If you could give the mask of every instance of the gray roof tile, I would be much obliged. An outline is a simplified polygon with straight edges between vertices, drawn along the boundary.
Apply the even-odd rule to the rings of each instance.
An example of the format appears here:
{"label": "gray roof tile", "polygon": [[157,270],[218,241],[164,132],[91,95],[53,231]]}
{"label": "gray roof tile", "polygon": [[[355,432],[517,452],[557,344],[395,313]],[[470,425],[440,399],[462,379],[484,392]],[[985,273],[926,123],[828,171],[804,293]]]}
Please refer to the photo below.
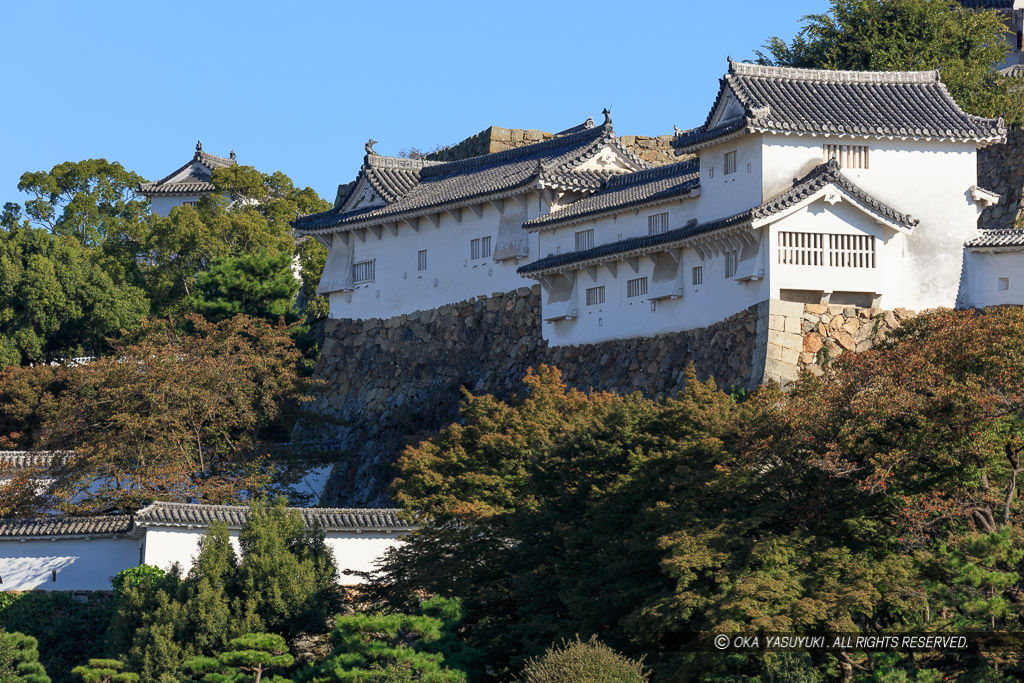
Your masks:
{"label": "gray roof tile", "polygon": [[[197,149],[192,159],[159,181],[144,183],[140,183],[139,188],[141,194],[148,196],[201,194],[212,192],[215,188],[210,181],[210,176],[213,170],[238,165],[233,152],[230,158],[219,157],[202,151],[201,144],[197,144]],[[192,172],[187,176],[188,180],[170,182],[173,177],[192,167]]]}
{"label": "gray roof tile", "polygon": [[[690,153],[714,141],[749,132],[843,135],[855,137],[894,137],[914,139],[937,139],[993,143],[1005,140],[1006,129],[1001,119],[988,119],[967,114],[957,105],[939,79],[938,72],[864,72],[819,70],[755,65],[730,61],[728,72],[722,80],[718,97],[704,125],[678,134],[674,142],[677,154]],[[730,88],[744,109],[744,116],[712,127],[712,119],[719,103]]]}
{"label": "gray roof tile", "polygon": [[[225,522],[230,528],[240,528],[248,515],[248,506],[211,505],[178,503],[155,502],[135,513],[136,523],[140,526],[206,526],[215,521]],[[308,526],[318,523],[324,530],[358,530],[409,529],[412,525],[401,520],[398,509],[344,508],[288,508],[298,511]]]}
{"label": "gray roof tile", "polygon": [[1024,229],[995,229],[991,230],[979,230],[978,236],[968,241],[965,245],[969,248],[1024,247]]}
{"label": "gray roof tile", "polygon": [[35,537],[68,536],[87,536],[125,534],[132,530],[132,517],[126,516],[73,517],[56,516],[43,518],[21,519],[0,519],[0,539],[15,539]]}
{"label": "gray roof tile", "polygon": [[963,7],[970,9],[986,9],[1009,10],[1013,8],[1013,0],[958,0]]}
{"label": "gray roof tile", "polygon": [[15,469],[22,469],[38,467],[43,468],[48,468],[73,455],[75,451],[51,451],[24,450],[20,451],[0,451],[0,467],[6,466]]}
{"label": "gray roof tile", "polygon": [[381,182],[381,196],[388,200],[388,192],[396,195],[387,205],[343,213],[339,211],[344,201],[332,210],[300,218],[293,223],[298,233],[303,234],[358,227],[420,216],[435,210],[465,206],[477,201],[509,195],[538,181],[564,186],[568,189],[580,188],[595,189],[610,175],[572,171],[573,167],[594,155],[605,144],[612,144],[639,169],[650,166],[619,144],[609,121],[601,126],[583,127],[579,131],[534,144],[453,162],[422,162],[419,168],[389,170],[386,178],[377,170],[383,166],[396,167],[398,162],[419,161],[368,155],[361,171],[372,183]]}
{"label": "gray roof tile", "polygon": [[657,235],[630,238],[598,246],[587,250],[549,256],[519,268],[517,272],[524,276],[541,274],[564,269],[568,266],[582,267],[586,264],[610,260],[635,252],[654,251],[667,245],[681,245],[695,237],[747,224],[759,219],[769,217],[798,204],[827,185],[833,184],[841,188],[865,207],[895,223],[911,228],[917,225],[917,220],[892,208],[870,196],[843,176],[834,159],[815,168],[803,178],[797,180],[791,188],[756,207],[729,217],[703,223],[695,223]]}
{"label": "gray roof tile", "polygon": [[558,226],[571,225],[591,220],[623,210],[656,204],[687,194],[699,186],[699,164],[693,160],[617,176],[607,179],[602,190],[555,212],[537,217],[523,224],[527,230],[552,228]]}

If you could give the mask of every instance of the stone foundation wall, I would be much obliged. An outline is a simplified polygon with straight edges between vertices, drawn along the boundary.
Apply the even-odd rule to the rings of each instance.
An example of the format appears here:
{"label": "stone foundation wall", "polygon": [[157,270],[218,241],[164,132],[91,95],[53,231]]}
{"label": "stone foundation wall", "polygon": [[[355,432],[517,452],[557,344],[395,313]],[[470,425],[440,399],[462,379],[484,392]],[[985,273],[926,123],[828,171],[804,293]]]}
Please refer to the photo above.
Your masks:
{"label": "stone foundation wall", "polygon": [[[496,126],[492,126],[460,142],[425,155],[427,159],[437,161],[452,161],[469,158],[520,147],[551,139],[555,134],[535,129],[508,129]],[[631,136],[620,136],[620,142],[627,148],[651,164],[658,165],[673,163],[682,160],[676,156],[671,144],[673,135],[649,136]]]}
{"label": "stone foundation wall", "polygon": [[393,475],[392,464],[407,444],[417,442],[456,418],[462,387],[507,399],[522,389],[521,379],[529,368],[545,363],[559,367],[568,385],[582,389],[595,388],[623,393],[640,391],[649,396],[670,395],[682,388],[684,367],[692,361],[701,377],[713,376],[722,388],[753,386],[760,382],[755,354],[759,308],[753,307],[707,328],[651,338],[619,340],[584,346],[548,347],[541,337],[539,285],[535,287],[387,319],[327,321],[326,338],[315,374],[330,387],[312,408],[340,419],[334,436],[347,455],[335,467],[321,504],[345,506],[379,506],[388,504],[386,490]]}
{"label": "stone foundation wall", "polygon": [[784,385],[798,378],[802,370],[818,375],[823,374],[823,366],[845,353],[866,351],[885,339],[905,321],[916,317],[917,313],[900,308],[889,311],[875,308],[861,308],[848,306],[771,301],[760,304],[758,330],[758,348],[765,348],[765,379],[772,379]]}
{"label": "stone foundation wall", "polygon": [[998,204],[983,211],[978,222],[979,228],[992,229],[1006,229],[1014,227],[1024,216],[1024,206],[1022,194],[1024,187],[1024,130],[1017,129],[1009,131],[1006,143],[987,147],[978,151],[978,184],[981,188],[993,191],[999,194],[1001,198]]}

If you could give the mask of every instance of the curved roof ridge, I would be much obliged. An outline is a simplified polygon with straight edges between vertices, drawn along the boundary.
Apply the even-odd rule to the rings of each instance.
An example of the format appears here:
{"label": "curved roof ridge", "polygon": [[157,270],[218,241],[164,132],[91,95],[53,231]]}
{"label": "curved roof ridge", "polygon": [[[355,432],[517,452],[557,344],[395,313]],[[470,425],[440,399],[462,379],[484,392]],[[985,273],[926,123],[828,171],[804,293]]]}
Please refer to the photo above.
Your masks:
{"label": "curved roof ridge", "polygon": [[912,229],[919,223],[918,219],[897,210],[867,193],[843,174],[838,163],[833,157],[826,162],[818,165],[802,178],[796,179],[791,187],[779,193],[751,210],[754,218],[767,217],[796,205],[828,184],[835,184],[843,189],[859,202],[891,221]]}
{"label": "curved roof ridge", "polygon": [[589,138],[599,139],[611,129],[610,123],[601,125],[583,129],[571,134],[558,136],[535,143],[465,159],[447,162],[440,162],[435,166],[424,169],[424,175],[434,176],[497,165],[541,154],[545,151],[583,141]]}
{"label": "curved roof ridge", "polygon": [[733,74],[754,77],[781,78],[796,78],[803,80],[842,83],[883,83],[904,84],[939,83],[940,79],[938,70],[917,71],[863,71],[818,69],[755,64],[751,63],[734,61],[729,58],[729,74]]}
{"label": "curved roof ridge", "polygon": [[688,160],[627,173],[616,174],[609,178],[606,185],[607,189],[658,178],[699,170],[699,160],[695,159]]}

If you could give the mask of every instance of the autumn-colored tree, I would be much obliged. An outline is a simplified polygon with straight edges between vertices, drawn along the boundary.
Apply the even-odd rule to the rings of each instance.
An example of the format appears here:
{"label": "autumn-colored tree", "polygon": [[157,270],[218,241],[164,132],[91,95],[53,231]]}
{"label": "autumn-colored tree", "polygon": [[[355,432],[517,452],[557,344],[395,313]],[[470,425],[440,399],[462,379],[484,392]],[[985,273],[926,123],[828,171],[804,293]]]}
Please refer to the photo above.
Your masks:
{"label": "autumn-colored tree", "polygon": [[[115,510],[130,512],[154,499],[222,503],[246,498],[261,490],[274,490],[274,466],[261,441],[279,427],[284,410],[302,400],[310,386],[297,372],[299,357],[286,327],[238,316],[213,324],[196,315],[187,319],[194,331],[187,335],[160,321],[147,321],[129,343],[118,344],[116,353],[70,371],[53,420],[46,426],[45,443],[78,451],[67,475],[54,488],[60,507],[82,513]],[[89,497],[77,497],[79,487],[92,484]]]}

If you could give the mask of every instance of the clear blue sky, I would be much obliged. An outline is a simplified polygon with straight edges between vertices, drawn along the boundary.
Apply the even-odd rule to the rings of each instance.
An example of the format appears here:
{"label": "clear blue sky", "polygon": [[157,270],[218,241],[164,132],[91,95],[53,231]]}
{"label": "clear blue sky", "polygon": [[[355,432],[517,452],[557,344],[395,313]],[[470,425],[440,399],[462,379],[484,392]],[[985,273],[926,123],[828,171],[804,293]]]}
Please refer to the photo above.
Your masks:
{"label": "clear blue sky", "polygon": [[280,170],[332,201],[337,184],[353,179],[361,162],[364,141],[373,136],[382,155],[413,146],[427,149],[456,142],[491,125],[562,130],[610,108],[618,134],[664,134],[703,123],[729,56],[744,60],[771,35],[791,38],[803,15],[825,10],[825,0],[628,2],[320,2],[18,2],[2,0],[0,4],[0,73],[5,94],[0,109],[0,202],[25,200],[15,187],[22,172],[47,169],[62,161],[101,157],[116,161],[154,181],[189,159],[199,138],[210,153],[225,155],[234,148],[240,162],[267,171]]}

